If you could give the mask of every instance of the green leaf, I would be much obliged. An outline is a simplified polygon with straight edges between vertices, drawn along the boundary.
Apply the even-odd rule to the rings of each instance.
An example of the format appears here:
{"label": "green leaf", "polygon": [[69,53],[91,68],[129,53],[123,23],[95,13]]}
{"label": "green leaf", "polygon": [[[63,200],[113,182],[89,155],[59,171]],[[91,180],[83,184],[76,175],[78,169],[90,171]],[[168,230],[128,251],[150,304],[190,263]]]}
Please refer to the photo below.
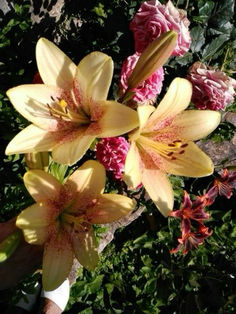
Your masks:
{"label": "green leaf", "polygon": [[217,1],[215,10],[211,17],[209,21],[209,24],[214,26],[213,28],[219,29],[217,28],[219,28],[231,19],[234,15],[234,0],[226,0],[222,1]]}
{"label": "green leaf", "polygon": [[222,218],[223,222],[227,223],[230,222],[231,218],[232,210],[228,211]]}
{"label": "green leaf", "polygon": [[221,35],[211,41],[208,45],[204,48],[203,53],[202,55],[205,60],[211,58],[222,46],[228,39],[228,36],[226,35]]}
{"label": "green leaf", "polygon": [[17,229],[5,239],[0,243],[0,263],[5,261],[6,260],[13,254],[15,250],[18,246],[19,245],[22,233],[21,232],[19,229]]}
{"label": "green leaf", "polygon": [[197,26],[192,28],[190,32],[191,33],[191,37],[192,41],[191,46],[190,48],[193,53],[195,52],[199,52],[200,51],[202,46],[203,46],[205,42],[204,33],[204,29],[199,25]]}
{"label": "green leaf", "polygon": [[211,15],[212,9],[213,9],[215,4],[214,1],[209,1],[202,0],[198,1],[198,3],[199,13],[202,17],[203,15],[209,17],[210,13]]}
{"label": "green leaf", "polygon": [[99,275],[90,283],[89,284],[89,290],[92,294],[93,293],[97,292],[100,288],[102,284],[104,275]]}

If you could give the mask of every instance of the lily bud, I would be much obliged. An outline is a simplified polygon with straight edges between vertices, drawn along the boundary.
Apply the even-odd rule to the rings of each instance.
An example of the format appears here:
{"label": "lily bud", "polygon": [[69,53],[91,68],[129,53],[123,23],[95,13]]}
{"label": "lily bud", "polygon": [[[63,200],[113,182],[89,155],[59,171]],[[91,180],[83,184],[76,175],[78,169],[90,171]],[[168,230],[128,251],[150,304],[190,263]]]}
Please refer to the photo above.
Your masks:
{"label": "lily bud", "polygon": [[0,243],[0,263],[4,262],[6,260],[12,255],[19,244],[21,239],[22,233],[19,229],[16,229],[16,230]]}
{"label": "lily bud", "polygon": [[47,171],[49,163],[49,156],[48,152],[40,152],[36,153],[26,153],[25,156],[25,160],[26,164],[29,169],[40,169],[46,171]]}
{"label": "lily bud", "polygon": [[128,81],[128,91],[138,86],[142,82],[152,75],[157,69],[163,65],[170,56],[177,43],[178,34],[173,30],[164,33],[152,42],[150,44],[143,52],[140,57]]}

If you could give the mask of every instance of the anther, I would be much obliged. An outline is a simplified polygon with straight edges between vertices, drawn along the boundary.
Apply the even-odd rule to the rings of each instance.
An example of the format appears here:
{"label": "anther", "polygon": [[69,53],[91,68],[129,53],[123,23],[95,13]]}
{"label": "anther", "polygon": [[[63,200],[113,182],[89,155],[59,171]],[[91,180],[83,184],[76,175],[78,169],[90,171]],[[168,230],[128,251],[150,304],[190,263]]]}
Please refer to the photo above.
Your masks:
{"label": "anther", "polygon": [[174,140],[173,143],[181,143],[183,141],[179,140]]}
{"label": "anther", "polygon": [[175,153],[172,152],[170,152],[166,155],[170,157],[171,156]]}
{"label": "anther", "polygon": [[188,146],[188,144],[186,143],[184,144],[183,145],[182,143],[181,148],[184,148]]}
{"label": "anther", "polygon": [[175,145],[173,144],[168,144],[169,147],[175,147]]}
{"label": "anther", "polygon": [[55,101],[55,98],[52,96],[49,97],[53,100],[51,101]]}
{"label": "anther", "polygon": [[178,158],[175,157],[171,157],[171,160],[176,160]]}
{"label": "anther", "polygon": [[184,150],[182,150],[178,153],[181,154],[182,154],[186,151]]}

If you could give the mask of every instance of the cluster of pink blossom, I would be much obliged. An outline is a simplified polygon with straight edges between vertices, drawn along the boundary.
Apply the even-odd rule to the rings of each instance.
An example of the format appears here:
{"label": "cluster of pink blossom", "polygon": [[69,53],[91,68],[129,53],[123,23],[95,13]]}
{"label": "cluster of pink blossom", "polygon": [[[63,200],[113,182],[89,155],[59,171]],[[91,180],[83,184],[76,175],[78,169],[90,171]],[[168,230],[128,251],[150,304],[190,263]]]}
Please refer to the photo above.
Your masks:
{"label": "cluster of pink blossom", "polygon": [[200,109],[224,110],[226,106],[233,102],[235,94],[234,88],[236,88],[236,80],[229,77],[223,72],[219,70],[217,71],[199,62],[197,62],[192,65],[188,78],[193,85],[193,89],[192,102]]}
{"label": "cluster of pink blossom", "polygon": [[155,1],[147,1],[143,3],[138,11],[135,15],[130,24],[130,29],[134,32],[135,48],[136,52],[141,52],[155,39],[161,35],[161,34],[170,30],[175,30],[178,34],[178,41],[176,47],[171,55],[181,56],[185,54],[189,49],[191,41],[190,34],[188,28],[190,23],[187,17],[186,11],[178,9],[173,5],[171,1],[168,1],[166,5],[162,5],[159,1],[153,0]]}
{"label": "cluster of pink blossom", "polygon": [[[162,87],[162,83],[164,76],[164,74],[163,67],[160,67],[157,71],[135,88],[132,91],[134,94],[132,98],[133,102],[146,103],[151,103],[155,102],[156,96],[160,94]],[[120,84],[120,90],[123,95],[128,87],[128,79],[130,76],[139,58],[140,54],[136,52],[136,53],[130,56],[123,62],[121,71]]]}
{"label": "cluster of pink blossom", "polygon": [[[202,197],[197,197],[195,201],[191,201],[188,193],[184,190],[184,197],[181,209],[173,211],[169,214],[172,217],[181,218],[181,227],[182,233],[181,238],[178,238],[179,245],[176,248],[171,250],[171,253],[175,253],[179,251],[183,246],[184,248],[183,254],[187,254],[191,249],[196,248],[204,242],[205,238],[209,237],[213,232],[207,228],[203,223],[205,220],[209,219],[210,215],[204,211],[206,204],[206,200]],[[194,233],[192,230],[192,225],[191,221],[194,221],[196,226]]]}
{"label": "cluster of pink blossom", "polygon": [[130,146],[126,139],[122,137],[115,137],[113,138],[103,138],[96,146],[96,157],[104,166],[106,170],[111,171],[114,177],[115,178],[121,180],[124,169],[124,165],[126,157],[127,154]]}

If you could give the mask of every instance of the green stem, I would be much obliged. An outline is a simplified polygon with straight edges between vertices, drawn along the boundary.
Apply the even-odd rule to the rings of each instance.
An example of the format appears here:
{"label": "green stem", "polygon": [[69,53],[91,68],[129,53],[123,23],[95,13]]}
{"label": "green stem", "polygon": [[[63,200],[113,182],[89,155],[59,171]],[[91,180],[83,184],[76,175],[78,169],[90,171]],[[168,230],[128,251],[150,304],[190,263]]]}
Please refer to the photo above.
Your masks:
{"label": "green stem", "polygon": [[225,54],[225,56],[223,62],[223,63],[220,70],[223,71],[224,71],[225,66],[227,59],[230,49],[228,47],[227,50]]}

